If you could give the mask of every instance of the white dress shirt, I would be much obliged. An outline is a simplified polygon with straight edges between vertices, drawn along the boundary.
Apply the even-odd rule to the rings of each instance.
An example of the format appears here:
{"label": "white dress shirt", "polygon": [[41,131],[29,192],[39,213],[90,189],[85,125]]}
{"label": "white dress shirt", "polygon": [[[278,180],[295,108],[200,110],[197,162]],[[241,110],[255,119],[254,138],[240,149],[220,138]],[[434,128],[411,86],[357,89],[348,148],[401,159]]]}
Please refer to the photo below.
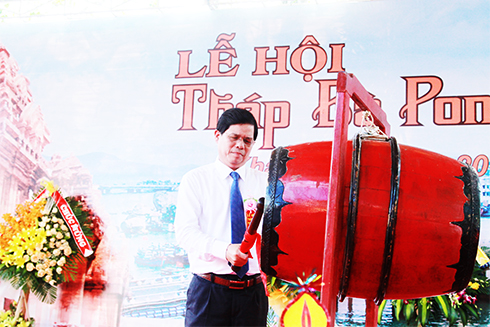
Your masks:
{"label": "white dress shirt", "polygon": [[[175,229],[177,241],[181,247],[187,251],[190,265],[190,271],[198,274],[202,273],[231,274],[232,271],[226,259],[226,250],[231,241],[230,200],[230,190],[233,180],[229,173],[233,171],[218,159],[215,162],[195,169],[185,174],[180,183],[175,221]],[[267,182],[267,173],[243,166],[235,171],[240,175],[239,184],[240,191],[243,199],[254,199],[258,201],[260,197],[265,197]],[[249,270],[247,274],[255,274],[260,272],[255,246],[251,250],[254,259],[249,259]]]}

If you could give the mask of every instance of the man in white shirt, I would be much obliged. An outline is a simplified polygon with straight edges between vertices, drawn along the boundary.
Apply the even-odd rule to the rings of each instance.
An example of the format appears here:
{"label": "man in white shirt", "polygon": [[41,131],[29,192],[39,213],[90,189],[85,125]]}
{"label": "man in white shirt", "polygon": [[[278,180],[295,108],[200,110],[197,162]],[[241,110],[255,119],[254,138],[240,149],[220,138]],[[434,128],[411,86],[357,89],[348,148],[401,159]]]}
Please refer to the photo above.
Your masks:
{"label": "man in white shirt", "polygon": [[[239,243],[232,244],[232,238],[230,212],[230,191],[233,181],[231,173],[235,172],[239,174],[238,182],[241,195],[245,204],[246,216],[250,216],[259,198],[265,196],[267,184],[267,174],[244,166],[248,159],[258,133],[257,122],[248,110],[234,108],[225,111],[221,116],[214,134],[218,149],[218,157],[215,162],[190,171],[182,179],[180,184],[175,225],[177,241],[188,253],[191,273],[195,274],[188,288],[185,322],[186,326],[266,326],[268,307],[268,301],[261,278],[257,254],[252,257],[239,251]],[[231,265],[241,267],[248,263],[247,274],[241,278],[231,269]],[[250,253],[256,253],[255,246]]]}

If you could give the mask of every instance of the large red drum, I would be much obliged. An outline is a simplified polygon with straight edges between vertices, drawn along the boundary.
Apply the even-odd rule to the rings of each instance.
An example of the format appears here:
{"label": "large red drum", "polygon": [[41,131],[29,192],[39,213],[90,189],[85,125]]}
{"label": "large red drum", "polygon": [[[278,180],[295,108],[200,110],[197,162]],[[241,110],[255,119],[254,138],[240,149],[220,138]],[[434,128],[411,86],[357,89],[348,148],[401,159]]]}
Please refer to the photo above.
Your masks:
{"label": "large red drum", "polygon": [[[345,249],[338,259],[341,283],[339,294],[341,299],[347,296],[368,299],[406,299],[433,296],[463,289],[471,278],[479,240],[480,216],[479,182],[475,169],[458,161],[436,153],[397,144],[395,139],[363,138],[359,137],[347,145],[348,153],[344,167],[346,179],[343,214],[340,233]],[[261,268],[265,273],[290,282],[297,282],[299,277],[322,273],[332,142],[317,142],[277,148],[272,153],[269,169],[269,183],[262,231]],[[319,291],[320,285],[312,285]]]}

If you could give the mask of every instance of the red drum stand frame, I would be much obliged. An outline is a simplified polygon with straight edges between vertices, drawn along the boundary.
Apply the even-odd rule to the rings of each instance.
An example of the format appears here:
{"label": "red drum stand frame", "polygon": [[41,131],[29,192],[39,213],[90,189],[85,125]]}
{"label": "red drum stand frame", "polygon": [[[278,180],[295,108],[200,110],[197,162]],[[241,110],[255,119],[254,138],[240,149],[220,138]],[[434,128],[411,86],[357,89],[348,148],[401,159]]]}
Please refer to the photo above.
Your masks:
{"label": "red drum stand frame", "polygon": [[[345,251],[345,243],[341,236],[346,229],[342,214],[344,201],[343,196],[343,191],[346,184],[346,179],[342,166],[345,161],[346,150],[348,138],[349,110],[349,104],[351,99],[363,110],[369,110],[374,118],[374,122],[388,137],[390,133],[390,127],[385,113],[364,88],[354,75],[343,72],[339,72],[337,81],[336,117],[335,121],[330,170],[330,180],[328,198],[328,208],[327,212],[323,262],[323,269],[321,293],[321,302],[328,311],[328,323],[330,327],[335,325],[337,298],[341,283],[342,265],[341,261],[344,257]],[[366,326],[376,326],[378,308],[373,299],[366,299]]]}

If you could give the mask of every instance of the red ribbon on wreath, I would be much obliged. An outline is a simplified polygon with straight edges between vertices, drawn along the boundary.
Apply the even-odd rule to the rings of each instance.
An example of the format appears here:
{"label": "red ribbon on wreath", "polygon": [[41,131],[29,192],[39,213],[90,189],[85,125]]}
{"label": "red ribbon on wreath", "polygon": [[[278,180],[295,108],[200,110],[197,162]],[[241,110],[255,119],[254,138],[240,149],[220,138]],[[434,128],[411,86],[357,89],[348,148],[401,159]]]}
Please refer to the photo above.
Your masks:
{"label": "red ribbon on wreath", "polygon": [[51,196],[55,202],[63,218],[68,226],[73,237],[75,241],[83,256],[87,257],[94,253],[85,235],[82,230],[81,226],[71,208],[67,202],[63,197],[59,191],[55,189],[55,188],[51,182],[47,182],[43,190],[36,198],[36,200],[44,196]]}

